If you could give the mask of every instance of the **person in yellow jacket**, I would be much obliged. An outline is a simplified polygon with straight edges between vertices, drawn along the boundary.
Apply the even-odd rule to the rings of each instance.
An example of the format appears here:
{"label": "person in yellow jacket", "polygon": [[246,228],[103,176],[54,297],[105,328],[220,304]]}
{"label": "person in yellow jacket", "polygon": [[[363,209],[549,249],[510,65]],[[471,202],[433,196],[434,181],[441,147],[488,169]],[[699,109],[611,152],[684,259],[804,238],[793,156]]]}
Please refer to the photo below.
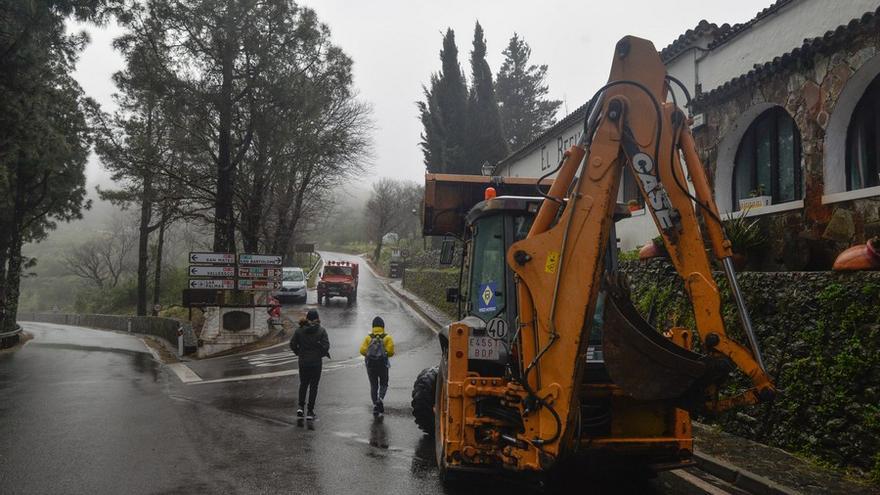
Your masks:
{"label": "person in yellow jacket", "polygon": [[384,406],[383,401],[388,387],[390,362],[389,358],[394,355],[394,343],[392,337],[385,332],[385,324],[381,317],[376,316],[373,320],[371,333],[366,336],[360,348],[360,354],[364,356],[367,373],[370,384],[370,390],[374,417],[381,418],[384,413]]}

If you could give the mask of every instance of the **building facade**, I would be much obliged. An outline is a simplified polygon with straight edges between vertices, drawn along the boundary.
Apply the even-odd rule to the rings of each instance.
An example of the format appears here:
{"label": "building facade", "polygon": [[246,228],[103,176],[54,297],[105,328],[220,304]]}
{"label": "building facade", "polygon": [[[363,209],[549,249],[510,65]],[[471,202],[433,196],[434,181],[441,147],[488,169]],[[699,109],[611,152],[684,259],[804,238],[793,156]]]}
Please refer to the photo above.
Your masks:
{"label": "building facade", "polygon": [[[880,233],[880,140],[880,0],[836,2],[820,0],[778,0],[746,23],[720,26],[703,21],[660,52],[669,73],[682,81],[695,97],[691,110],[696,118],[693,130],[699,152],[713,182],[719,209],[728,216],[740,214],[760,218],[770,249],[761,259],[762,269],[826,269],[840,250]],[[563,151],[581,137],[585,106],[572,113],[533,142],[500,162],[495,172],[503,176],[541,176],[557,164]],[[649,216],[637,213],[617,225],[622,250],[636,248],[658,234]],[[637,190],[624,178],[619,198],[623,203],[637,196]],[[762,205],[739,213],[741,200]]]}

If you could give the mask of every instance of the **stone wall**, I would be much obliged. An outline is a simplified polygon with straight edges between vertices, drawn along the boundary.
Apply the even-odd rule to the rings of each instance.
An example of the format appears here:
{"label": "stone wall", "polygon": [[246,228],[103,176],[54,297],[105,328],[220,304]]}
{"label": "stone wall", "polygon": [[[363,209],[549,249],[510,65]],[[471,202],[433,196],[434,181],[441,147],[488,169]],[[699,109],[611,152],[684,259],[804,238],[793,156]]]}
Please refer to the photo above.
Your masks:
{"label": "stone wall", "polygon": [[459,277],[458,270],[444,269],[417,268],[404,270],[403,285],[406,290],[411,292],[443,311],[451,317],[457,317],[457,304],[446,302],[446,288],[459,286]]}
{"label": "stone wall", "polygon": [[698,150],[714,182],[720,209],[727,211],[736,199],[731,197],[731,190],[734,156],[741,137],[750,123],[765,110],[777,106],[784,108],[794,120],[800,133],[804,207],[766,216],[761,220],[768,240],[768,249],[760,258],[762,268],[770,270],[828,270],[836,254],[855,243],[863,243],[872,236],[880,234],[880,196],[833,202],[822,197],[845,191],[845,169],[843,157],[847,126],[854,107],[864,88],[878,73],[880,66],[880,35],[876,17],[840,30],[784,58],[779,58],[715,91],[700,97],[696,103],[696,112],[704,114],[706,124],[694,132]]}
{"label": "stone wall", "polygon": [[[834,464],[859,469],[880,480],[880,272],[843,273],[825,272],[746,272],[739,277],[768,369],[781,393],[776,402],[735,410],[713,419],[727,431],[765,443],[818,458]],[[671,266],[661,259],[648,262],[622,262],[621,267],[630,277],[633,302],[646,315],[653,303],[658,329],[679,324],[693,329],[692,309],[684,294],[683,285]],[[729,335],[746,344],[721,273],[716,275],[724,297],[724,313]],[[739,379],[731,387],[745,387],[745,380]]]}

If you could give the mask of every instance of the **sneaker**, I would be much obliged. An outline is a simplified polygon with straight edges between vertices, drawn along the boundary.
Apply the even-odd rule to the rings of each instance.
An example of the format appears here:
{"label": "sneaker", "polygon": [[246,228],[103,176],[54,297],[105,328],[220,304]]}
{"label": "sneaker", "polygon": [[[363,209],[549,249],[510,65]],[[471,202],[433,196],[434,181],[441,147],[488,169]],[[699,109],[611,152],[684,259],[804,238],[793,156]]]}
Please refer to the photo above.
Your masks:
{"label": "sneaker", "polygon": [[303,418],[304,416],[304,412],[302,408],[299,408],[296,413],[297,418]]}
{"label": "sneaker", "polygon": [[377,404],[378,410],[380,414],[380,417],[384,412],[384,404],[382,400],[380,400]]}
{"label": "sneaker", "polygon": [[309,410],[306,416],[306,420],[311,421],[312,421],[315,419],[315,415],[314,411]]}

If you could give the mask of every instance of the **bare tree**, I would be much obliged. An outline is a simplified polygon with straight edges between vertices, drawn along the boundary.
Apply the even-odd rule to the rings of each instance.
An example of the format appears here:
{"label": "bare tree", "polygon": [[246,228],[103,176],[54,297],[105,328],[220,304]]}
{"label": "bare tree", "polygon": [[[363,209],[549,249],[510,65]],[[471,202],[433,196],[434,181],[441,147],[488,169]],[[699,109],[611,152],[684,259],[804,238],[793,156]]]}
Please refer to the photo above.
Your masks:
{"label": "bare tree", "polygon": [[71,274],[84,279],[92,283],[99,289],[103,288],[107,277],[107,274],[102,256],[98,252],[97,245],[101,241],[91,240],[75,248],[68,254],[63,257],[68,270]]}
{"label": "bare tree", "polygon": [[412,211],[415,200],[421,201],[421,186],[411,181],[402,181],[389,178],[383,178],[373,184],[372,193],[366,205],[367,226],[370,236],[375,240],[376,246],[373,257],[377,262],[380,256],[384,238],[387,234],[398,230],[413,219]]}
{"label": "bare tree", "polygon": [[138,239],[137,231],[124,216],[117,216],[110,225],[110,230],[105,232],[98,238],[87,241],[72,251],[65,259],[70,273],[93,283],[99,288],[115,288],[127,273],[131,273],[132,263],[132,255]]}

